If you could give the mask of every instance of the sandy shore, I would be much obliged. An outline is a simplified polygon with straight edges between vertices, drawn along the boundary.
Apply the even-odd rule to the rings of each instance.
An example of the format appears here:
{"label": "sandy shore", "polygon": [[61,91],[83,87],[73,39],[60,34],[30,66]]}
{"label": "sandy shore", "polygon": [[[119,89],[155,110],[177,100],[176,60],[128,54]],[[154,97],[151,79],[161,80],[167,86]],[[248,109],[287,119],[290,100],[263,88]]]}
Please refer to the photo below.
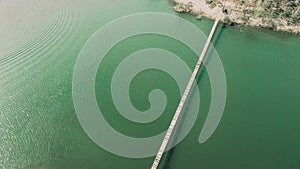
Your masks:
{"label": "sandy shore", "polygon": [[262,12],[263,8],[256,4],[250,5],[245,5],[237,4],[236,1],[222,0],[224,1],[211,1],[211,4],[207,3],[207,0],[173,0],[176,4],[174,10],[178,12],[188,12],[193,14],[199,19],[203,16],[212,19],[214,19],[219,16],[224,23],[246,25],[267,28],[272,29],[278,31],[285,31],[298,34],[300,33],[300,24],[292,25],[289,24],[286,19],[278,18],[271,18],[267,16],[262,16],[264,17],[249,14],[245,14],[245,11],[249,11]]}

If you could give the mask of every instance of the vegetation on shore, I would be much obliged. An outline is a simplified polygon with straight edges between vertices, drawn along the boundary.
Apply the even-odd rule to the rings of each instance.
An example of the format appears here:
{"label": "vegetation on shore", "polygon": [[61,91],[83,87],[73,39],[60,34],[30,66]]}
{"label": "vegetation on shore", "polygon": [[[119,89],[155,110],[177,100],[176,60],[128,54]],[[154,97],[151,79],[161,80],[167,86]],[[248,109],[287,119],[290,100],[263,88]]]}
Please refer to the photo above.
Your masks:
{"label": "vegetation on shore", "polygon": [[[226,0],[173,0],[177,5],[173,8],[178,12],[189,12],[195,14],[199,18],[204,15],[205,16],[214,19],[215,14],[209,13],[210,12],[201,6],[206,5],[211,9],[215,9],[220,11],[224,23],[229,25],[236,24],[255,26],[273,29],[274,30],[278,30],[291,32],[295,33],[300,34],[300,4],[299,0]],[[206,1],[202,3],[204,4],[199,4],[201,1]]]}

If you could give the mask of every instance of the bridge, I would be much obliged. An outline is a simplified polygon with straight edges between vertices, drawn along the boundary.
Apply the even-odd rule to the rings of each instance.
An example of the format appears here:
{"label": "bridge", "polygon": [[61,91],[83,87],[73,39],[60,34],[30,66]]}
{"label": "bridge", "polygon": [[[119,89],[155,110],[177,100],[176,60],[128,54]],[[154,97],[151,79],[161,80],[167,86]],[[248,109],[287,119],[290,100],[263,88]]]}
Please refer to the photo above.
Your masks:
{"label": "bridge", "polygon": [[161,145],[156,156],[152,165],[151,169],[157,169],[158,166],[162,156],[165,150],[171,136],[174,128],[180,115],[184,104],[185,104],[187,97],[189,94],[192,86],[195,80],[197,74],[199,70],[205,55],[207,51],[211,40],[213,36],[219,21],[220,20],[219,17],[217,17],[211,30],[206,42],[200,55],[196,65],[191,76],[181,99],[174,115],[166,133]]}

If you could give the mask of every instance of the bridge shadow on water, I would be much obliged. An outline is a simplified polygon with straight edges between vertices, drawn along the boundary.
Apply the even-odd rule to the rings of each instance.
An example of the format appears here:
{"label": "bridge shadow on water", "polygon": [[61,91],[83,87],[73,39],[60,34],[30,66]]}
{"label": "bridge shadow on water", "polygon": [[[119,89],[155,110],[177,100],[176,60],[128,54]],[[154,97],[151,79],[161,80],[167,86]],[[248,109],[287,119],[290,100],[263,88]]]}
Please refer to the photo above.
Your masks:
{"label": "bridge shadow on water", "polygon": [[[204,74],[205,74],[206,70],[203,66],[201,66],[198,73],[196,77],[196,82],[198,83],[194,83],[192,87],[189,95],[183,108],[182,112],[174,129],[174,133],[171,137],[169,144],[171,144],[178,141],[181,129],[182,129],[184,120],[186,116],[186,112],[190,111],[189,110],[189,106],[194,96],[199,83]],[[171,169],[171,165],[174,154],[176,150],[176,146],[171,149],[165,153],[164,152],[163,159],[164,162],[162,166],[158,168],[167,169]],[[218,47],[219,41],[224,30],[223,26],[218,26],[217,28],[214,36],[211,43],[214,47]],[[207,65],[208,65],[210,60],[213,55],[213,51],[210,44],[210,46],[206,54],[203,62]]]}

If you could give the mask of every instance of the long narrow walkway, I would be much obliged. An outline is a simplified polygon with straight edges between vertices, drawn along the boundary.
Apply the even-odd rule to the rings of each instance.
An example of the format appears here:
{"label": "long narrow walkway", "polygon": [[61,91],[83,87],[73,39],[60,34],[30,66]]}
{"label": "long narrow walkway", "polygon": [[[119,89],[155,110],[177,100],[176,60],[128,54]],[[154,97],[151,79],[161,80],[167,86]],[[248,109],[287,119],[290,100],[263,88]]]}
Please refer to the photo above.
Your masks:
{"label": "long narrow walkway", "polygon": [[181,112],[182,108],[185,103],[187,97],[195,80],[197,74],[201,65],[205,55],[208,49],[209,45],[214,33],[216,28],[219,21],[219,19],[218,17],[215,21],[210,33],[208,37],[204,47],[200,55],[196,65],[195,67],[188,83],[176,111],[174,115],[170,125],[167,131],[159,150],[152,165],[151,169],[157,169],[158,166],[164,151],[169,141],[170,137],[177,122],[179,116]]}

